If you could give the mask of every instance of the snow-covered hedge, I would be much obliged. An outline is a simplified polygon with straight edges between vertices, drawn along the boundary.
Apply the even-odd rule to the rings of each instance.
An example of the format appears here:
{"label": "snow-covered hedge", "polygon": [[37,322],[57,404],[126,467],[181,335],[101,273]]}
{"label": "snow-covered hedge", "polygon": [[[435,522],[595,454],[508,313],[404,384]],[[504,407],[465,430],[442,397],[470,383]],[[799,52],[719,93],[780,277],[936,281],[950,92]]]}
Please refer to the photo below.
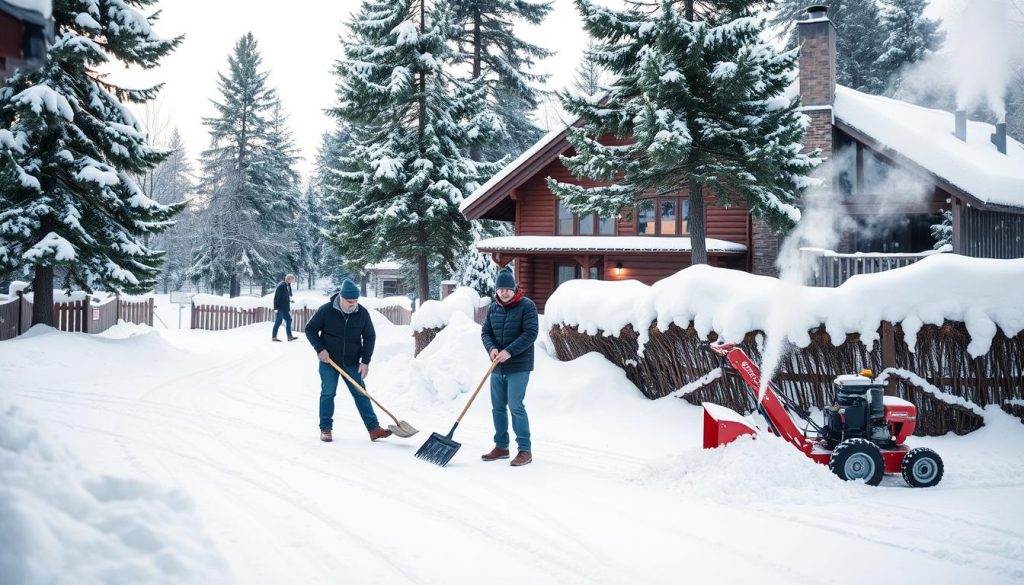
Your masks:
{"label": "snow-covered hedge", "polygon": [[487,307],[490,302],[490,298],[480,297],[474,289],[467,287],[458,287],[443,300],[428,300],[419,307],[413,315],[411,324],[414,332],[418,332],[428,329],[440,329],[446,326],[454,313],[462,313],[474,321],[477,308]]}
{"label": "snow-covered hedge", "polygon": [[942,325],[946,321],[964,322],[971,339],[967,349],[973,358],[987,353],[998,327],[1009,338],[1024,330],[1024,302],[1020,302],[1024,284],[1024,259],[1008,260],[979,259],[950,254],[936,254],[904,268],[879,273],[855,276],[837,288],[803,287],[774,278],[703,265],[689,267],[649,287],[635,281],[611,282],[575,279],[560,286],[547,302],[545,311],[548,326],[570,326],[589,334],[617,335],[628,324],[638,333],[640,355],[649,339],[648,326],[654,323],[661,332],[673,324],[685,329],[691,322],[702,338],[713,331],[726,341],[741,341],[748,332],[759,331],[779,335],[800,348],[810,344],[809,331],[822,325],[837,346],[854,333],[869,347],[878,339],[877,331],[882,321],[901,324],[905,342],[913,352],[918,332],[924,324]]}

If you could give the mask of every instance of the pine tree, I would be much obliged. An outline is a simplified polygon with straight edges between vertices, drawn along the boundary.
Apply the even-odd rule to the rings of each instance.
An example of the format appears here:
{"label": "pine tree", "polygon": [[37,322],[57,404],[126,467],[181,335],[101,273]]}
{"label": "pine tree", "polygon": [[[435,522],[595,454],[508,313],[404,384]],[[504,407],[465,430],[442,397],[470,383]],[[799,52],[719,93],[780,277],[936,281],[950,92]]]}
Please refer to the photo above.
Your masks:
{"label": "pine tree", "polygon": [[[735,2],[721,4],[716,12],[709,3],[702,3],[703,12],[696,13],[693,0],[688,0],[683,10],[666,1],[655,15],[633,8],[622,11],[601,8],[586,0],[576,0],[588,31],[597,44],[594,59],[619,78],[600,102],[585,96],[562,95],[565,106],[585,123],[584,127],[570,129],[570,139],[578,154],[563,159],[574,175],[604,182],[606,186],[586,187],[549,180],[549,186],[573,212],[609,216],[651,194],[689,193],[689,223],[693,263],[707,263],[704,218],[704,189],[714,193],[720,202],[729,203],[732,191],[746,200],[750,212],[782,230],[793,226],[801,215],[794,202],[801,189],[811,183],[805,176],[818,162],[816,154],[799,154],[805,121],[798,111],[799,101],[781,98],[796,65],[797,51],[778,53],[759,39],[764,24]],[[628,145],[608,147],[599,143],[597,138],[609,134],[633,139]]]}
{"label": "pine tree", "polygon": [[195,253],[191,274],[193,279],[206,279],[214,290],[221,290],[226,286],[232,297],[239,296],[243,277],[263,283],[271,281],[287,254],[289,241],[287,234],[296,206],[296,198],[288,195],[284,186],[291,178],[278,176],[288,165],[288,154],[277,152],[281,144],[271,145],[271,140],[282,140],[276,135],[272,118],[277,93],[267,85],[267,73],[260,70],[262,60],[254,36],[248,32],[236,43],[233,53],[228,59],[229,74],[218,74],[222,101],[213,103],[219,115],[203,120],[210,132],[211,146],[202,156],[203,172],[201,190],[204,199],[202,243]]}
{"label": "pine tree", "polygon": [[474,143],[485,143],[502,124],[484,109],[486,94],[482,83],[463,83],[446,75],[443,65],[449,57],[447,43],[450,21],[443,2],[428,8],[425,1],[366,0],[351,24],[344,47],[346,57],[337,63],[339,105],[333,112],[351,131],[350,145],[334,173],[337,182],[330,191],[335,211],[326,220],[328,240],[337,251],[343,252],[350,265],[359,267],[390,258],[416,266],[418,295],[423,300],[430,298],[429,274],[432,263],[452,269],[459,250],[469,243],[470,225],[458,208],[459,203],[480,184],[481,178],[495,172],[495,165],[473,161],[463,153]]}
{"label": "pine tree", "polygon": [[132,293],[148,292],[155,285],[163,255],[147,246],[144,238],[172,226],[172,218],[185,204],[162,205],[143,194],[135,178],[165,159],[167,151],[146,145],[144,128],[123,103],[141,103],[153,99],[160,86],[142,90],[130,90],[111,84],[95,71],[110,60],[151,69],[178,45],[182,38],[160,39],[151,26],[153,20],[139,11],[156,3],[152,0],[68,0],[54,5],[55,39],[48,49],[48,63],[38,71],[16,73],[0,85],[0,275],[15,273],[31,274],[34,294],[33,323],[54,324],[52,306],[55,269],[63,274],[62,288],[80,287],[90,292],[96,286]]}
{"label": "pine tree", "polygon": [[509,137],[494,144],[474,148],[471,155],[474,160],[496,160],[507,154],[514,157],[533,145],[542,133],[536,126],[532,112],[538,107],[541,91],[537,88],[548,76],[531,72],[538,60],[553,55],[551,51],[526,41],[516,34],[514,27],[517,22],[533,25],[540,25],[551,9],[551,2],[533,2],[526,0],[460,0],[451,2],[454,22],[453,33],[457,47],[456,64],[468,66],[471,80],[483,79],[487,88],[488,102],[495,110]]}
{"label": "pine tree", "polygon": [[939,31],[939,21],[925,18],[923,14],[928,0],[889,0],[889,4],[884,14],[884,25],[887,35],[883,41],[882,52],[877,61],[881,79],[887,84],[886,93],[890,95],[897,95],[901,86],[901,73],[904,68],[912,64],[920,62],[940,48],[945,34]]}
{"label": "pine tree", "polygon": [[265,160],[268,198],[282,204],[284,227],[279,245],[282,253],[274,259],[273,278],[263,281],[264,287],[280,281],[288,270],[296,273],[301,272],[304,238],[296,232],[297,218],[302,211],[303,194],[301,190],[301,180],[296,166],[300,158],[287,122],[287,117],[278,98],[273,105],[266,138]]}
{"label": "pine tree", "polygon": [[[480,296],[491,297],[494,293],[494,281],[497,275],[497,266],[492,260],[489,254],[479,252],[476,248],[476,244],[481,240],[487,237],[496,237],[492,234],[494,229],[503,229],[494,222],[488,227],[483,222],[473,221],[473,243],[464,253],[455,272],[455,278],[461,286],[465,286],[475,289]],[[490,227],[491,233],[487,233]],[[507,235],[506,232],[499,235]]]}
{"label": "pine tree", "polygon": [[[178,217],[174,226],[153,238],[150,244],[156,249],[162,250],[166,255],[160,280],[164,294],[181,286],[185,279],[185,274],[191,263],[191,253],[195,238],[196,219],[194,207],[187,207]],[[167,204],[186,200],[193,196],[195,188],[192,164],[188,157],[180,132],[175,127],[172,131],[167,147],[171,152],[167,159],[154,169],[149,175],[150,196],[159,203]]]}
{"label": "pine tree", "polygon": [[576,94],[584,96],[591,96],[598,93],[605,86],[611,81],[611,77],[595,60],[591,55],[594,49],[594,45],[592,40],[590,40],[579,65],[576,70],[574,79],[572,89]]}
{"label": "pine tree", "polygon": [[933,249],[937,250],[946,245],[952,244],[953,233],[952,214],[951,210],[943,210],[942,215],[942,220],[937,224],[930,226],[930,231],[935,240],[935,244],[933,245]]}

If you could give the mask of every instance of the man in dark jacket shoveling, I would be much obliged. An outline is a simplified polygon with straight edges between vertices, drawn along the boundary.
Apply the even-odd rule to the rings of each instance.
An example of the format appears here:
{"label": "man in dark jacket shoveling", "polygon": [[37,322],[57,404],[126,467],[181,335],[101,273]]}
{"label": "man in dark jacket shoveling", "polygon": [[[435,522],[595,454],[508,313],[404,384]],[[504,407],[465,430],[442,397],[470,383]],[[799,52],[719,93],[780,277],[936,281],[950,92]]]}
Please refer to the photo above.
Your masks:
{"label": "man in dark jacket shoveling", "polygon": [[517,290],[514,276],[510,268],[506,267],[499,271],[495,282],[496,296],[489,309],[481,330],[482,341],[492,360],[499,362],[491,376],[491,394],[493,423],[495,428],[495,448],[481,457],[485,461],[509,458],[509,411],[519,453],[511,462],[511,466],[521,466],[532,462],[530,431],[524,400],[529,377],[534,365],[534,344],[538,335],[538,313],[535,303]]}
{"label": "man in dark jacket shoveling", "polygon": [[283,320],[286,327],[286,335],[289,341],[293,341],[299,338],[292,334],[291,304],[292,292],[291,285],[296,281],[296,277],[289,273],[282,282],[276,287],[273,305],[275,312],[275,319],[272,332],[272,340],[276,342],[281,341],[276,337],[280,326]]}
{"label": "man in dark jacket shoveling", "polygon": [[[359,289],[355,283],[347,278],[343,283],[339,293],[333,296],[330,302],[321,306],[309,321],[305,329],[306,336],[318,355],[321,390],[319,411],[321,440],[327,442],[332,441],[334,402],[340,375],[328,361],[332,360],[365,389],[364,377],[368,376],[368,368],[375,344],[375,332],[369,312],[358,304]],[[380,427],[370,399],[346,380],[346,384],[355,402],[358,411],[372,441],[390,436],[393,432]]]}

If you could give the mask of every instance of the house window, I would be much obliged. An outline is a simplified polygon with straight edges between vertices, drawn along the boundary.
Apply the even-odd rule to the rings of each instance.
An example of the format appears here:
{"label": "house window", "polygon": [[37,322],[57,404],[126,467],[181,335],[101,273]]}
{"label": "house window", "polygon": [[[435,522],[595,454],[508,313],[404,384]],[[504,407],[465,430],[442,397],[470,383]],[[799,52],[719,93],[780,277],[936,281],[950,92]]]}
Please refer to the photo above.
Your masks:
{"label": "house window", "polygon": [[687,197],[663,197],[643,200],[637,205],[637,235],[658,235],[671,236],[688,234],[689,201]]}
{"label": "house window", "polygon": [[594,235],[595,231],[595,214],[591,213],[580,217],[579,222],[579,235]]}
{"label": "house window", "polygon": [[[582,278],[583,273],[583,269],[581,265],[577,263],[556,263],[555,268],[555,284],[556,288],[566,281],[576,279]],[[588,274],[588,278],[592,280],[599,280],[602,276],[602,272],[600,263],[590,267]]]}
{"label": "house window", "polygon": [[556,235],[615,235],[615,217],[600,218],[594,213],[585,214],[581,218],[567,209],[559,200],[557,206]]}
{"label": "house window", "polygon": [[574,215],[559,200],[557,208],[557,220],[556,233],[562,235],[570,235],[574,234]]}
{"label": "house window", "polygon": [[640,202],[637,211],[637,227],[639,235],[656,235],[654,199],[648,199]]}
{"label": "house window", "polygon": [[391,279],[386,279],[381,281],[381,291],[383,297],[394,296],[398,294],[397,280]]}

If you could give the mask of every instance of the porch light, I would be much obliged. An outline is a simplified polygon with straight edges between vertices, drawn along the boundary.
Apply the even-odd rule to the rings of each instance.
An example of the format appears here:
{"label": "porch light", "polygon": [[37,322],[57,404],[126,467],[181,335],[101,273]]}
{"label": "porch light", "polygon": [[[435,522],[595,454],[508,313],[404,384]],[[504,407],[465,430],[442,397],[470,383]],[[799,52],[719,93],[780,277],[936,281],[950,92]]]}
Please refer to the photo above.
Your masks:
{"label": "porch light", "polygon": [[621,276],[623,267],[622,261],[618,261],[615,266],[615,272],[616,276]]}

